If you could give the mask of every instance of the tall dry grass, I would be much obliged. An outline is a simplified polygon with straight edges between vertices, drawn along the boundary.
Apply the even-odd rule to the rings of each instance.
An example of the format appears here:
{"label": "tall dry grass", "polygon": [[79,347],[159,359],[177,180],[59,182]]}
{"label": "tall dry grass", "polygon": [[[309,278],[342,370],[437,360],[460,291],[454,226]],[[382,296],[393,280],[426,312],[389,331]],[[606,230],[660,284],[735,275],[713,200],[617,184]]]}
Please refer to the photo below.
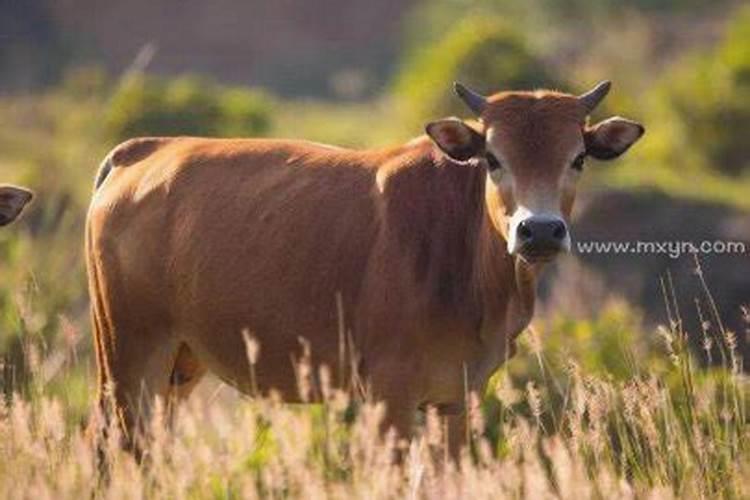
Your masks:
{"label": "tall dry grass", "polygon": [[[504,371],[494,378],[483,402],[474,397],[468,415],[472,438],[457,464],[448,460],[440,418],[431,410],[422,418],[418,438],[407,444],[379,436],[378,425],[385,409],[380,404],[352,402],[347,394],[323,384],[317,387],[321,402],[305,406],[286,405],[272,398],[242,399],[235,405],[217,404],[215,398],[193,398],[179,409],[168,432],[163,404],[156,403],[145,460],[140,463],[118,448],[116,432],[106,445],[110,469],[107,481],[100,477],[95,454],[72,408],[45,387],[56,377],[65,377],[66,361],[50,361],[67,355],[30,345],[26,351],[33,381],[0,404],[0,497],[5,498],[232,498],[679,498],[750,497],[747,410],[748,382],[735,351],[733,333],[724,331],[718,318],[712,316],[709,300],[704,334],[720,343],[725,362],[721,368],[697,368],[678,316],[672,316],[668,325],[660,329],[662,363],[638,362],[625,378],[586,369],[573,357],[566,358],[562,372],[555,371],[543,336],[531,335],[525,363],[538,363],[543,376],[520,379]],[[397,449],[404,459],[397,463],[391,459]],[[49,365],[62,367],[50,377]],[[328,379],[323,376],[310,378],[315,384]],[[665,281],[666,297],[673,293]]]}

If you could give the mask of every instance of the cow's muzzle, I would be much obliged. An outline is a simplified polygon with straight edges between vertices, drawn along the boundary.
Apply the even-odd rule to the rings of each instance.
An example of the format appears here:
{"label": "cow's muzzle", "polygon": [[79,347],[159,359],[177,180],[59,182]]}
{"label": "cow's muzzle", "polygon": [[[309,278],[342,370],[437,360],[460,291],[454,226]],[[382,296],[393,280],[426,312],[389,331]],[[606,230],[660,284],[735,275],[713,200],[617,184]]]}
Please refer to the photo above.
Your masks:
{"label": "cow's muzzle", "polygon": [[558,217],[550,215],[533,215],[519,222],[516,227],[515,244],[514,252],[531,263],[539,263],[551,260],[561,252],[570,250],[570,238],[567,226],[564,220]]}

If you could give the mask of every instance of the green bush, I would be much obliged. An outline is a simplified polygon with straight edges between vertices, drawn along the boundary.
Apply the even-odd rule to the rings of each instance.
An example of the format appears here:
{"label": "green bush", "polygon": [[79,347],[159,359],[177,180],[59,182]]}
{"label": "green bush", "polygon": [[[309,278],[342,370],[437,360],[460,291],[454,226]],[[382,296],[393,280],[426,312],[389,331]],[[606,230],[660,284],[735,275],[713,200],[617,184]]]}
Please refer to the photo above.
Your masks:
{"label": "green bush", "polygon": [[415,126],[431,118],[453,114],[466,115],[467,111],[453,94],[450,85],[455,80],[459,80],[481,92],[489,93],[502,90],[555,87],[558,83],[540,58],[531,50],[520,33],[506,23],[494,17],[468,17],[460,22],[440,41],[415,50],[405,58],[394,84],[394,93],[408,125]]}
{"label": "green bush", "polygon": [[139,75],[128,78],[114,95],[106,117],[106,128],[113,139],[121,140],[136,136],[153,135],[244,136],[261,136],[267,134],[271,126],[271,102],[268,96],[258,91],[219,86],[194,77],[187,76],[169,80]]}
{"label": "green bush", "polygon": [[725,37],[715,50],[683,59],[658,85],[654,95],[653,120],[665,125],[663,130],[670,132],[654,142],[660,146],[654,152],[658,162],[684,169],[686,165],[704,168],[735,176],[747,172],[750,167],[750,158],[747,145],[747,132],[750,128],[750,8],[742,9],[729,26]]}

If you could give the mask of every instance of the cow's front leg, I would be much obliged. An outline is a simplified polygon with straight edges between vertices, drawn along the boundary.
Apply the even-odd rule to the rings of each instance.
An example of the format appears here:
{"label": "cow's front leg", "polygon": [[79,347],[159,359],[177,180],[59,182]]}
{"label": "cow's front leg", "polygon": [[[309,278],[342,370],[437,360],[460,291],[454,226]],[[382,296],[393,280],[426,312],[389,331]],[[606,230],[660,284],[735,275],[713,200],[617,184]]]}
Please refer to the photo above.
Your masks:
{"label": "cow's front leg", "polygon": [[443,418],[447,435],[446,438],[446,444],[450,457],[457,462],[460,460],[462,451],[469,441],[468,436],[468,428],[466,412],[462,409],[458,412],[454,412],[444,415]]}
{"label": "cow's front leg", "polygon": [[398,461],[414,435],[415,421],[419,404],[418,389],[410,382],[411,378],[394,371],[385,370],[378,370],[371,374],[370,381],[372,401],[385,404],[385,414],[380,426],[382,436],[387,437],[391,432],[395,440],[395,456]]}
{"label": "cow's front leg", "polygon": [[481,413],[480,400],[477,395],[477,392],[471,392],[465,402],[461,403],[438,405],[437,408],[445,434],[444,443],[451,458],[458,462],[465,448],[470,445],[477,436],[476,434],[478,427],[474,425],[474,420],[481,417]]}
{"label": "cow's front leg", "polygon": [[416,402],[403,398],[401,395],[393,394],[392,395],[381,399],[385,404],[385,416],[381,423],[381,431],[385,437],[392,432],[396,440],[396,451],[399,454],[408,448],[409,443],[414,436],[414,431],[417,412],[417,406]]}

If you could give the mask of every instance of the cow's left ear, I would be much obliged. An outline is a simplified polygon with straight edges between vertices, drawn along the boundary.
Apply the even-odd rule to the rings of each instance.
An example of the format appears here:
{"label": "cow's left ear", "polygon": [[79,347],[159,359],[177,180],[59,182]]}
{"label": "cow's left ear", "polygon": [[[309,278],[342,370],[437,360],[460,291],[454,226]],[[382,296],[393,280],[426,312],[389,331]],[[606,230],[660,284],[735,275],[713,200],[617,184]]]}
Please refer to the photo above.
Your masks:
{"label": "cow's left ear", "polygon": [[0,226],[7,225],[17,218],[24,207],[32,198],[32,193],[24,189],[14,186],[0,185]]}
{"label": "cow's left ear", "polygon": [[604,160],[614,159],[623,153],[643,135],[645,131],[644,127],[639,123],[619,117],[613,117],[598,123],[586,129],[584,133],[584,137],[587,154],[597,159]]}
{"label": "cow's left ear", "polygon": [[427,134],[443,153],[455,161],[464,162],[482,154],[485,148],[485,140],[482,135],[464,122],[458,118],[450,117],[426,124],[425,130]]}

